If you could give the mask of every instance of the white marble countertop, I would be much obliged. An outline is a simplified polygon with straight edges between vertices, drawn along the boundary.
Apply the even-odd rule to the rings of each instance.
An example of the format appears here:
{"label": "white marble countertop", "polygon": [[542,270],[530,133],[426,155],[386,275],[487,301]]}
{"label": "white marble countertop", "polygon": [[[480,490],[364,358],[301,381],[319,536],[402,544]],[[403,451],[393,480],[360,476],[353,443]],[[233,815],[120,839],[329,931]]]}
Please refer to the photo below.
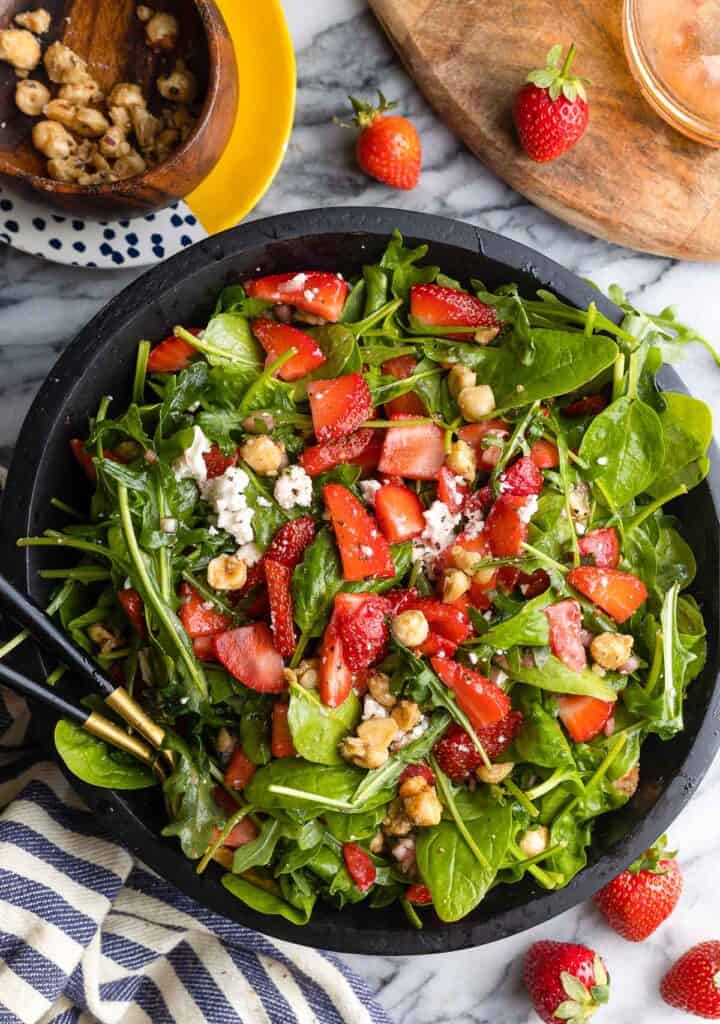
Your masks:
{"label": "white marble countertop", "polygon": [[[362,0],[284,0],[298,51],[299,88],[296,126],[284,166],[254,216],[335,204],[381,204],[443,214],[473,222],[533,246],[601,286],[622,283],[637,306],[653,312],[675,302],[681,315],[717,343],[720,338],[720,267],[675,262],[615,247],[568,228],[503,185],[466,151],[433,115],[403,71]],[[534,938],[543,937],[582,941],[603,953],[614,980],[610,1006],[597,1019],[615,1024],[671,1024],[682,1016],[664,1005],[657,994],[658,981],[673,958],[696,941],[717,936],[720,893],[717,882],[718,815],[713,810],[715,796],[720,790],[720,761],[670,832],[671,845],[679,848],[686,881],[684,896],[671,922],[644,945],[628,944],[607,930],[590,905],[584,905],[524,935],[475,951],[413,959],[347,957],[354,968],[368,979],[398,1024],[524,1024],[535,1020],[520,983],[520,956]],[[27,407],[56,356],[83,323],[134,276],[130,271],[100,272],[54,266],[0,246],[0,463],[6,462]],[[398,193],[368,181],[353,165],[351,136],[332,125],[331,117],[343,110],[348,92],[370,95],[378,86],[412,116],[423,137],[424,169],[420,186],[413,193]],[[720,410],[720,370],[698,349],[678,369],[693,392]]]}

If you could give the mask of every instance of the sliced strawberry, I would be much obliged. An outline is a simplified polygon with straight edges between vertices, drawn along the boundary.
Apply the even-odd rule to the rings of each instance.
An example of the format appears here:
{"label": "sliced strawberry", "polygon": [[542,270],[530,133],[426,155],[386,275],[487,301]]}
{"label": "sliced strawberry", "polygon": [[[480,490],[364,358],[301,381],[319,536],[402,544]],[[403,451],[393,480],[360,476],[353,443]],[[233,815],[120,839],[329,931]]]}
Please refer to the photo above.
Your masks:
{"label": "sliced strawberry", "polygon": [[381,440],[376,438],[374,430],[362,429],[351,435],[332,442],[306,447],[299,457],[299,463],[312,478],[339,465],[347,463],[359,464],[364,457],[369,456],[371,449],[376,449]]}
{"label": "sliced strawberry", "polygon": [[497,578],[497,586],[506,593],[512,593],[519,584],[520,576],[520,570],[511,566],[503,566],[498,569]]}
{"label": "sliced strawberry", "polygon": [[291,658],[296,646],[296,640],[293,622],[293,612],[292,599],[290,587],[292,575],[292,569],[282,563],[265,558],[264,563],[270,608],[271,629],[275,648],[284,658]]}
{"label": "sliced strawberry", "polygon": [[410,299],[411,315],[421,324],[433,327],[440,326],[460,326],[490,328],[498,328],[503,325],[498,318],[495,308],[488,305],[466,292],[433,284],[416,285],[411,288]]}
{"label": "sliced strawberry", "polygon": [[304,516],[293,520],[281,526],[274,536],[265,553],[265,561],[274,561],[292,570],[299,564],[303,557],[305,550],[313,540],[316,532],[316,524],[312,517]]}
{"label": "sliced strawberry", "polygon": [[519,585],[523,597],[529,600],[538,596],[548,590],[551,584],[550,578],[547,572],[542,569],[538,569],[529,574],[521,571],[519,578]]}
{"label": "sliced strawberry", "polygon": [[238,803],[222,786],[218,784],[213,789],[212,793],[214,801],[219,808],[224,811],[225,815],[229,816],[235,813],[238,809]]}
{"label": "sliced strawberry", "polygon": [[509,439],[511,431],[510,425],[500,420],[489,420],[484,422],[466,425],[459,430],[458,437],[473,447],[479,468],[486,470],[492,470],[500,460],[503,450],[502,444],[491,443],[493,438],[504,443]]}
{"label": "sliced strawberry", "polygon": [[395,572],[390,546],[378,529],[374,520],[355,496],[345,487],[339,484],[327,484],[323,489],[323,496],[332,522],[341,556],[344,580],[349,581],[361,580],[373,577],[380,578],[392,578]]}
{"label": "sliced strawberry", "polygon": [[592,697],[576,695],[563,695],[558,698],[559,717],[573,740],[577,742],[588,742],[601,733],[611,716],[616,705],[612,702],[606,702]]}
{"label": "sliced strawberry", "polygon": [[595,565],[600,568],[617,568],[620,560],[620,542],[616,531],[612,526],[591,531],[584,536],[578,539],[578,546],[581,554],[592,559]]}
{"label": "sliced strawberry", "polygon": [[277,701],[273,704],[272,717],[271,748],[272,756],[280,758],[297,756],[288,722],[289,705],[283,701]]}
{"label": "sliced strawberry", "polygon": [[488,484],[486,484],[468,498],[463,509],[465,515],[469,516],[477,512],[484,513],[489,509],[493,502],[494,498],[492,487]]}
{"label": "sliced strawberry", "polygon": [[459,513],[464,507],[470,494],[470,485],[464,480],[452,472],[447,466],[443,465],[438,472],[437,494],[438,500],[444,503],[452,513]]}
{"label": "sliced strawberry", "polygon": [[223,475],[227,469],[236,465],[238,461],[238,455],[237,450],[228,456],[224,455],[219,446],[215,444],[208,452],[203,453],[203,458],[206,464],[207,476],[209,480]]}
{"label": "sliced strawberry", "polygon": [[541,472],[530,457],[523,456],[515,461],[512,465],[500,474],[499,485],[500,494],[508,494],[520,496],[528,496],[540,494],[544,485],[544,479]]}
{"label": "sliced strawberry", "polygon": [[[345,461],[361,467],[363,477],[376,472],[382,452],[384,441],[384,430],[372,430],[372,440],[365,446],[359,454],[353,456]],[[365,430],[361,430],[356,433],[364,434]]]}
{"label": "sliced strawberry", "polygon": [[458,644],[438,633],[430,632],[425,641],[415,649],[420,655],[433,658],[435,657],[442,658],[453,658],[458,648]]}
{"label": "sliced strawberry", "polygon": [[[427,412],[424,404],[420,397],[414,392],[410,392],[385,403],[385,413],[388,418],[395,416],[411,417],[426,416]],[[417,360],[409,355],[395,357],[385,362],[382,366],[383,373],[400,380],[412,376],[417,366]]]}
{"label": "sliced strawberry", "polygon": [[559,602],[545,609],[545,613],[549,624],[550,644],[553,654],[565,664],[571,670],[579,672],[586,668],[587,662],[586,650],[582,642],[582,631],[583,627],[581,607],[576,600],[568,599]]}
{"label": "sliced strawberry", "polygon": [[[154,347],[149,354],[147,366],[148,371],[152,373],[175,373],[187,368],[198,352],[190,343],[178,337],[170,336]],[[198,329],[190,329],[189,332],[197,336],[202,332]]]}
{"label": "sliced strawberry", "polygon": [[347,870],[361,894],[367,892],[375,882],[377,875],[375,866],[369,854],[357,844],[345,842],[343,846],[343,854]]}
{"label": "sliced strawberry", "polygon": [[562,410],[562,414],[567,417],[574,418],[579,418],[590,415],[596,415],[605,409],[608,404],[608,399],[602,394],[596,394],[578,399],[572,402]]}
{"label": "sliced strawberry", "polygon": [[296,381],[306,376],[325,362],[325,355],[315,339],[306,333],[292,326],[267,318],[259,318],[252,321],[252,331],[267,354],[266,366],[270,365],[291,348],[295,349],[297,353],[277,371],[277,376],[288,382]]}
{"label": "sliced strawberry", "polygon": [[379,526],[387,540],[391,543],[403,542],[418,536],[422,533],[426,525],[423,513],[423,507],[416,493],[403,485],[388,484],[380,488],[375,495],[375,510]]}
{"label": "sliced strawberry", "polygon": [[330,322],[338,321],[342,313],[349,287],[340,275],[318,271],[276,274],[247,281],[244,286],[247,295],[261,300],[289,305]]}
{"label": "sliced strawberry", "polygon": [[522,553],[522,544],[527,540],[528,525],[522,514],[527,504],[527,499],[508,494],[500,496],[491,508],[486,524],[486,533],[493,557],[501,558],[514,557]]}
{"label": "sliced strawberry", "polygon": [[[258,827],[247,817],[242,819],[235,825],[223,841],[223,846],[233,849],[238,848],[257,838],[258,832]],[[216,828],[213,839],[217,840],[221,834],[221,830]],[[235,808],[237,811],[237,804]]]}
{"label": "sliced strawberry", "polygon": [[[243,789],[250,781],[256,772],[256,766],[245,754],[241,746],[238,745],[235,749],[226,770],[224,780],[226,785],[232,789],[239,790]],[[237,810],[236,804],[232,811]]]}
{"label": "sliced strawberry", "polygon": [[271,693],[281,693],[287,688],[283,675],[283,659],[274,646],[271,631],[265,623],[254,624],[227,631],[216,636],[214,641],[217,658],[230,674],[256,692]]}
{"label": "sliced strawberry", "polygon": [[381,473],[390,476],[394,475],[413,480],[435,480],[445,460],[444,432],[433,423],[393,427],[387,429],[382,454],[378,468]]}
{"label": "sliced strawberry", "polygon": [[407,609],[418,599],[419,595],[415,588],[411,588],[404,590],[392,590],[385,596],[390,606],[390,613],[394,616]]}
{"label": "sliced strawberry", "polygon": [[492,598],[488,591],[492,589],[483,584],[479,583],[473,579],[469,593],[469,600],[472,607],[481,612],[485,612],[492,607]]}
{"label": "sliced strawberry", "polygon": [[455,694],[458,705],[468,718],[476,730],[492,725],[506,717],[511,708],[509,697],[497,686],[478,672],[467,668],[454,661],[440,658],[432,658],[431,663],[434,670],[440,678]]}
{"label": "sliced strawberry", "polygon": [[425,763],[414,763],[406,766],[403,770],[398,780],[398,786],[400,786],[406,781],[412,778],[421,777],[431,786],[435,786],[436,780],[435,775],[431,768]]}
{"label": "sliced strawberry", "polygon": [[213,662],[217,661],[215,650],[214,639],[217,634],[195,637],[192,640],[195,657],[204,662]]}
{"label": "sliced strawberry", "polygon": [[97,474],[92,455],[86,450],[85,443],[80,439],[74,438],[69,443],[72,453],[77,463],[83,470],[87,478],[93,483],[97,481]]}
{"label": "sliced strawberry", "polygon": [[589,599],[619,623],[626,621],[647,599],[648,593],[645,584],[633,574],[610,568],[600,568],[593,566],[581,566],[570,571],[567,578],[569,584]]}
{"label": "sliced strawberry", "polygon": [[559,452],[557,446],[551,442],[544,439],[538,439],[532,446],[530,452],[530,457],[535,466],[540,470],[557,468],[559,465]]}
{"label": "sliced strawberry", "polygon": [[320,660],[320,671],[319,690],[322,702],[329,707],[337,707],[344,703],[348,696],[352,687],[353,677],[350,669],[344,657],[343,645],[337,624],[331,620],[326,629],[319,652]]}
{"label": "sliced strawberry", "polygon": [[320,380],[312,382],[307,388],[314,430],[318,441],[322,443],[337,441],[340,437],[354,433],[372,414],[372,401],[369,387],[363,376],[357,372],[330,380]]}
{"label": "sliced strawberry", "polygon": [[472,628],[468,616],[459,608],[429,597],[424,597],[418,599],[409,605],[409,609],[421,611],[430,625],[431,633],[435,633],[457,644],[464,642],[472,634]]}
{"label": "sliced strawberry", "polygon": [[341,593],[336,596],[334,610],[334,619],[337,625],[342,642],[344,659],[352,672],[359,672],[369,667],[383,657],[389,640],[388,618],[390,614],[390,603],[384,596],[369,594],[347,594]]}
{"label": "sliced strawberry", "polygon": [[[453,782],[462,783],[483,764],[483,760],[466,730],[456,723],[451,723],[443,736],[435,745],[433,752],[440,767]],[[500,720],[491,725],[474,729],[477,736],[489,760],[495,760],[510,746],[523,724],[522,713],[512,710]]]}
{"label": "sliced strawberry", "polygon": [[130,587],[117,592],[118,599],[123,608],[125,614],[140,638],[146,636],[146,627],[144,611],[144,603],[139,593]]}
{"label": "sliced strawberry", "polygon": [[188,635],[192,638],[216,634],[228,629],[232,621],[230,617],[217,609],[215,605],[205,600],[189,583],[183,582],[180,586],[180,593],[181,601],[178,614],[184,628]]}
{"label": "sliced strawberry", "polygon": [[413,905],[420,906],[428,905],[432,903],[432,896],[428,887],[423,884],[413,884],[406,889],[405,895],[405,899]]}

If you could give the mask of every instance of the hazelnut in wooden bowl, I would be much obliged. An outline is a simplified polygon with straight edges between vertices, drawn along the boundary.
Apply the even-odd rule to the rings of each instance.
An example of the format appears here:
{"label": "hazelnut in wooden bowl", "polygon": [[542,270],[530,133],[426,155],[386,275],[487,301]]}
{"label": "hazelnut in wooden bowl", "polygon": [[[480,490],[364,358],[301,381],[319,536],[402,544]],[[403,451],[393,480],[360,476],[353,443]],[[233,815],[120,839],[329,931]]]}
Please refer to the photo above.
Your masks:
{"label": "hazelnut in wooden bowl", "polygon": [[167,206],[195,189],[218,162],[230,138],[237,108],[237,69],[232,41],[214,0],[64,0],[0,0],[0,176],[13,180],[13,188],[42,199],[67,215],[83,219],[109,220],[142,215]]}

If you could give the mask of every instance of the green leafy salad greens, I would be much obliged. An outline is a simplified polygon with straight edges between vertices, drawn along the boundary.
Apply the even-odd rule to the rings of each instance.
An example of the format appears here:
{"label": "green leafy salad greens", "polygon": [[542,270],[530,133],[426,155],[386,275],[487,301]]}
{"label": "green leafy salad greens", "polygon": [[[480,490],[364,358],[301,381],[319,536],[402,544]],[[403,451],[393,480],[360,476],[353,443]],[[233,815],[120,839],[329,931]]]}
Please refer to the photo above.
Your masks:
{"label": "green leafy salad greens", "polygon": [[[696,560],[667,504],[700,483],[709,470],[711,411],[695,397],[659,391],[654,380],[664,360],[697,337],[668,310],[654,318],[636,312],[614,291],[627,316],[619,327],[596,309],[576,310],[545,291],[528,300],[511,283],[490,293],[479,280],[461,284],[426,262],[427,246],[408,249],[396,231],[381,258],[347,285],[334,275],[300,274],[283,284],[269,278],[226,288],[202,332],[180,328],[156,349],[140,342],[130,404],[103,398],[75,452],[92,485],[88,507],[64,509],[68,525],[18,543],[61,547],[79,556],[69,568],[44,572],[58,584],[50,610],[71,636],[134,694],[167,732],[176,767],[162,788],[170,834],[202,871],[215,859],[228,892],[257,910],[305,924],[319,899],[340,908],[365,900],[371,908],[399,904],[417,928],[427,912],[453,922],[472,912],[492,886],[531,878],[546,890],[565,886],[585,865],[596,819],[625,805],[636,789],[643,740],[652,733],[666,741],[683,729],[683,697],[705,664],[705,625],[691,588]],[[156,784],[147,769],[64,721],[55,733],[59,754],[75,774],[97,786],[131,789]],[[330,426],[317,423],[327,395],[312,384],[344,379],[358,389]],[[341,304],[324,318],[312,304],[331,276]],[[303,373],[284,373],[300,355],[299,344],[314,354]],[[330,496],[343,501],[355,526],[337,513]],[[368,556],[369,572],[357,573],[357,559]]]}

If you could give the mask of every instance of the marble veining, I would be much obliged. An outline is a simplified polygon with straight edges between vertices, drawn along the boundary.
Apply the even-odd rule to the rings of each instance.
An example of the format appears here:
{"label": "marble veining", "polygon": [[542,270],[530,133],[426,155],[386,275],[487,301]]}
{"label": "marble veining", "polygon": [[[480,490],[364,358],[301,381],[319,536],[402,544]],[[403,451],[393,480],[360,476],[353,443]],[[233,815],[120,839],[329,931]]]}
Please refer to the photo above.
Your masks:
{"label": "marble veining", "polygon": [[[619,281],[639,307],[654,312],[674,302],[683,317],[716,342],[720,337],[720,307],[717,296],[720,268],[648,256],[608,244],[570,228],[524,200],[482,167],[437,119],[404,72],[362,0],[284,0],[298,51],[299,90],[296,124],[286,160],[272,188],[252,216],[256,217],[314,206],[374,204],[431,212],[463,219],[531,245],[603,287]],[[685,891],[673,921],[643,945],[628,944],[608,930],[590,904],[585,904],[523,935],[479,950],[413,959],[348,956],[348,962],[367,978],[398,1024],[528,1024],[536,1020],[525,999],[520,974],[521,955],[533,938],[546,937],[586,942],[605,955],[613,980],[611,1004],[597,1019],[618,1024],[671,1024],[682,1016],[664,1005],[657,994],[658,981],[673,958],[697,940],[716,937],[720,894],[715,880],[719,836],[714,800],[720,792],[719,763],[670,832],[671,845],[679,847],[686,880]],[[0,464],[7,461],[24,414],[53,361],[79,328],[111,297],[135,277],[132,271],[96,272],[52,265],[2,246],[0,250]],[[413,117],[421,133],[425,152],[423,177],[417,191],[397,193],[367,179],[354,167],[352,134],[332,125],[332,117],[345,111],[347,93],[369,95],[379,87]],[[691,390],[720,412],[720,372],[699,348],[678,369]]]}

